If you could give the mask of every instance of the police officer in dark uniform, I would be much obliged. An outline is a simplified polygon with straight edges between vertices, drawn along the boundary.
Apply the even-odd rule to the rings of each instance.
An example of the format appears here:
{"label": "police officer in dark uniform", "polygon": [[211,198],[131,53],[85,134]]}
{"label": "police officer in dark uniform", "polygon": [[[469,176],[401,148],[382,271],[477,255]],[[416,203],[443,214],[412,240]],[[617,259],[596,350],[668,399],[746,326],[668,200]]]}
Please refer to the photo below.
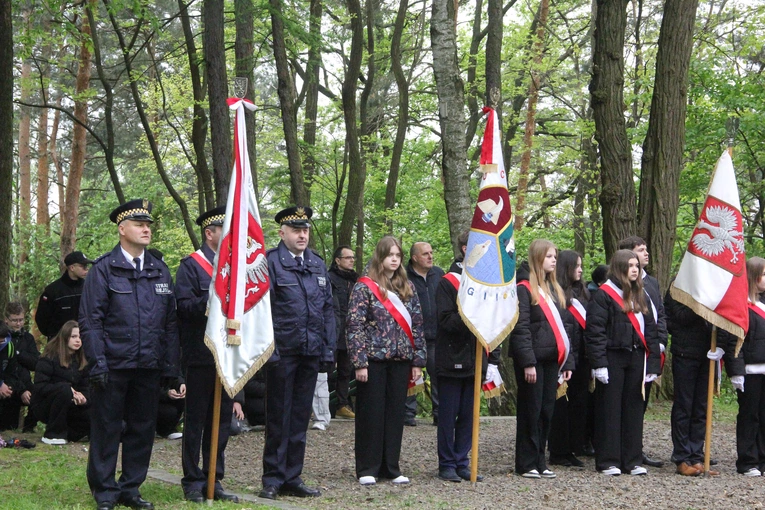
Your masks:
{"label": "police officer in dark uniform", "polygon": [[[119,243],[112,251],[96,260],[85,282],[80,306],[79,323],[83,346],[89,362],[92,406],[91,413],[90,449],[87,470],[88,483],[100,510],[110,510],[117,504],[140,509],[153,509],[153,504],[140,497],[139,488],[147,475],[155,433],[158,399],[161,378],[180,380],[177,320],[172,279],[166,265],[145,249],[151,243],[152,204],[141,199],[122,204],[110,213],[110,220],[118,225]],[[122,473],[119,480],[114,480],[120,441],[122,445]],[[185,386],[174,384],[174,389],[185,392]]]}
{"label": "police officer in dark uniform", "polygon": [[[205,499],[209,463],[215,382],[218,377],[213,356],[204,341],[207,320],[206,312],[215,254],[218,247],[225,215],[225,205],[206,212],[198,217],[196,222],[202,229],[204,243],[198,251],[182,260],[176,275],[175,289],[184,375],[187,387],[182,458],[183,473],[182,484],[186,500],[201,504]],[[233,410],[233,401],[225,391],[221,391],[221,401],[214,499],[238,502],[237,496],[224,492],[220,482],[224,475],[224,452],[228,441]],[[202,450],[202,470],[199,466],[200,446]]]}
{"label": "police officer in dark uniform", "polygon": [[330,280],[323,260],[308,247],[311,211],[309,207],[290,207],[279,212],[274,219],[281,225],[279,233],[281,241],[277,247],[267,252],[270,277],[270,292],[275,343],[275,352],[267,366],[266,401],[266,435],[263,457],[262,490],[259,497],[274,499],[280,494],[302,497],[320,496],[319,490],[306,486],[300,477],[304,460],[306,436],[314,390],[321,364],[324,369],[333,363],[336,338],[336,329]]}
{"label": "police officer in dark uniform", "polygon": [[35,316],[35,320],[40,332],[49,339],[53,338],[67,321],[78,319],[79,308],[84,280],[93,261],[88,259],[81,251],[74,251],[66,256],[64,260],[66,268],[60,278],[46,286],[40,298]]}

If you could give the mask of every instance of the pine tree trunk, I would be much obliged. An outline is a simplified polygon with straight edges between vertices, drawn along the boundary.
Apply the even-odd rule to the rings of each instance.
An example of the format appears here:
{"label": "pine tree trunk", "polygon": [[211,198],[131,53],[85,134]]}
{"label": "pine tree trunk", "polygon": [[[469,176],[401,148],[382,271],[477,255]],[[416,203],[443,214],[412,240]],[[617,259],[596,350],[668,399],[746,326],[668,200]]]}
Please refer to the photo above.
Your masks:
{"label": "pine tree trunk", "polygon": [[14,83],[13,70],[14,66],[13,49],[12,0],[0,0],[0,310],[5,310],[9,295],[12,233],[13,173],[13,105]]}
{"label": "pine tree trunk", "polygon": [[679,179],[683,166],[685,143],[685,128],[689,66],[693,44],[692,40],[698,0],[668,0],[665,4],[659,40],[655,78],[648,129],[643,146],[641,173],[639,210],[640,232],[645,236],[651,255],[651,273],[658,279],[662,289],[666,289],[670,281],[679,201]]}
{"label": "pine tree trunk", "polygon": [[[19,166],[19,220],[22,231],[27,229],[30,223],[31,209],[31,151],[30,147],[31,131],[31,115],[29,107],[21,106],[20,114],[18,144]],[[21,79],[21,92],[20,97],[22,102],[28,103],[31,93],[31,61],[26,59],[22,62]],[[28,236],[27,232],[20,232],[18,260],[21,265],[27,261],[29,251]],[[29,14],[25,12],[25,19],[28,19]]]}
{"label": "pine tree trunk", "polygon": [[623,55],[627,14],[627,0],[597,0],[597,12],[595,16],[595,26],[593,60],[593,75],[590,85],[591,100],[596,128],[595,136],[599,147],[602,189],[599,197],[603,220],[603,238],[606,260],[614,253],[619,239],[636,234],[636,200],[632,168],[631,148],[626,129],[623,94],[624,82],[624,60]]}

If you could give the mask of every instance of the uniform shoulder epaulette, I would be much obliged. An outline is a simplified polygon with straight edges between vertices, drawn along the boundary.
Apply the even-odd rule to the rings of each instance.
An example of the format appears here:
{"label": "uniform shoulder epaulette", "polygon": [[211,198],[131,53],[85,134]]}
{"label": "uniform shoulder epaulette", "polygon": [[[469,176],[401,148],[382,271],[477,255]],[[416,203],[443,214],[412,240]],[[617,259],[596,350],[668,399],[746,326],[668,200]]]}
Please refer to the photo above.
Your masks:
{"label": "uniform shoulder epaulette", "polygon": [[97,257],[94,261],[93,260],[94,264],[107,257],[111,254],[111,252],[107,252]]}
{"label": "uniform shoulder epaulette", "polygon": [[319,259],[323,261],[324,261],[324,259],[319,253],[314,250],[309,248],[309,249],[313,255],[314,255]]}
{"label": "uniform shoulder epaulette", "polygon": [[273,252],[278,250],[278,246],[267,250],[266,253],[267,255]]}

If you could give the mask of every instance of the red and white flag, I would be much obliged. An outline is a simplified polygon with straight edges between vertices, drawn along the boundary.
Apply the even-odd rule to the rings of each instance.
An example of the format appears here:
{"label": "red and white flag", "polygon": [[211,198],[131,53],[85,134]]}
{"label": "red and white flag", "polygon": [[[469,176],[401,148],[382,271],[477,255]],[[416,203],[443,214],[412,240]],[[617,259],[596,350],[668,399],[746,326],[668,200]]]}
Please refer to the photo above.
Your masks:
{"label": "red and white flag", "polygon": [[514,236],[513,217],[508,190],[497,117],[495,110],[485,106],[484,112],[488,114],[480,160],[482,176],[477,205],[472,220],[458,295],[458,307],[464,322],[486,348],[491,351],[507,337],[517,321],[518,315],[518,300],[516,288],[516,256]]}
{"label": "red and white flag", "polygon": [[254,110],[254,105],[245,99],[231,98],[227,101],[230,109],[236,111],[234,143],[235,162],[229,189],[225,216],[219,248],[214,261],[213,277],[210,287],[205,342],[215,358],[216,366],[223,387],[232,398],[242,389],[245,384],[269,358],[275,348],[269,294],[270,283],[264,238],[252,181],[245,126],[245,109]]}
{"label": "red and white flag", "polygon": [[689,242],[677,276],[670,290],[673,298],[691,308],[696,313],[714,325],[742,339],[748,330],[748,289],[741,207],[734,169],[729,154],[726,150],[718,160],[699,220]]}

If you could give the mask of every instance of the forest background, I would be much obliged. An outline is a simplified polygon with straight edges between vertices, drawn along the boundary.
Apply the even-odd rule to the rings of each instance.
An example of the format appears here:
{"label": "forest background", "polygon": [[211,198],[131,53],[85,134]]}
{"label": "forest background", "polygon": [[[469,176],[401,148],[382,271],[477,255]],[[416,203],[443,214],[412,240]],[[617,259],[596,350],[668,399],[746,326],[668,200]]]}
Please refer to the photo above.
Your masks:
{"label": "forest background", "polygon": [[173,274],[181,259],[199,246],[200,233],[193,221],[200,212],[225,202],[232,161],[232,120],[226,104],[235,75],[250,78],[246,95],[258,109],[246,119],[251,166],[268,246],[279,242],[274,214],[288,204],[310,205],[314,211],[311,243],[327,262],[338,244],[354,246],[360,266],[367,261],[377,240],[389,232],[401,238],[406,249],[417,240],[431,242],[437,265],[448,267],[455,254],[456,237],[469,226],[477,193],[484,104],[498,109],[520,259],[533,239],[542,237],[582,254],[586,275],[613,254],[618,239],[635,233],[647,239],[652,260],[650,270],[666,289],[696,223],[714,165],[725,146],[732,145],[743,211],[747,254],[762,254],[765,231],[765,3],[752,1],[646,0],[399,0],[155,0],[0,0],[0,310],[8,299],[20,299],[33,309],[44,286],[60,275],[62,255],[77,248],[93,258],[112,249],[117,239],[107,213],[124,201],[142,197],[154,202],[154,246],[163,252]]}

